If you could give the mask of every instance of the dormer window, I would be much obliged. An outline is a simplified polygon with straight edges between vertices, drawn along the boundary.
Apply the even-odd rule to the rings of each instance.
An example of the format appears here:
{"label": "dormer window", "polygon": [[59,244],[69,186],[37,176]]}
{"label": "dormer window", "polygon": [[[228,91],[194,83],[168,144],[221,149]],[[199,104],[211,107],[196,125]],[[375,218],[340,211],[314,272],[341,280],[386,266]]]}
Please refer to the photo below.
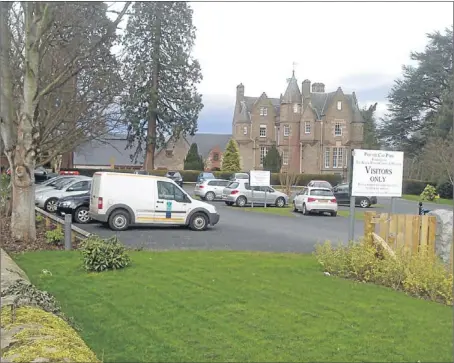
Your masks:
{"label": "dormer window", "polygon": [[340,110],[338,111],[342,110],[342,101],[337,101],[337,110]]}
{"label": "dormer window", "polygon": [[298,113],[298,104],[294,104],[293,107],[293,111],[294,113]]}
{"label": "dormer window", "polygon": [[261,107],[260,110],[260,115],[263,116],[267,116],[267,108],[265,107]]}

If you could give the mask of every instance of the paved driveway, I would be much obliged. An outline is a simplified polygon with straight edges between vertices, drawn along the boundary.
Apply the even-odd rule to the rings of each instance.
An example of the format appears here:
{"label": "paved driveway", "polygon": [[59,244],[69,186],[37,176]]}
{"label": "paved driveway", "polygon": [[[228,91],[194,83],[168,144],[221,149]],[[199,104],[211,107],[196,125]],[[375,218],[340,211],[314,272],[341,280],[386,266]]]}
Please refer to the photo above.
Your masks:
{"label": "paved driveway", "polygon": [[[312,252],[316,243],[328,239],[335,242],[348,240],[348,219],[341,217],[334,218],[327,216],[305,216],[298,214],[294,218],[290,217],[245,211],[239,208],[228,207],[222,202],[214,202],[221,216],[219,224],[203,232],[196,232],[180,227],[137,227],[118,233],[118,238],[124,243],[131,246],[141,246],[145,248],[162,249],[211,249],[298,252]],[[106,237],[112,236],[116,233],[98,224],[90,224],[81,227],[90,232]],[[363,231],[363,225],[362,221],[356,221],[355,236],[360,237]]]}

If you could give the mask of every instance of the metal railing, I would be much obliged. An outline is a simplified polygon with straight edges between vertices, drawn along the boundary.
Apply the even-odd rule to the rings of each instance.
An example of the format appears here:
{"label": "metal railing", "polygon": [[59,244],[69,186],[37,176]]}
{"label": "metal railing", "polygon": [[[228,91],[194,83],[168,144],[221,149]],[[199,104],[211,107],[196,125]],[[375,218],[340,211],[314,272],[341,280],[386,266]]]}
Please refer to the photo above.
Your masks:
{"label": "metal railing", "polygon": [[46,228],[49,228],[52,224],[57,225],[62,225],[64,232],[64,242],[65,250],[71,250],[74,243],[78,240],[83,240],[92,236],[92,234],[72,224],[72,215],[66,214],[64,219],[52,214],[47,212],[40,208],[35,206],[35,212],[44,217]]}

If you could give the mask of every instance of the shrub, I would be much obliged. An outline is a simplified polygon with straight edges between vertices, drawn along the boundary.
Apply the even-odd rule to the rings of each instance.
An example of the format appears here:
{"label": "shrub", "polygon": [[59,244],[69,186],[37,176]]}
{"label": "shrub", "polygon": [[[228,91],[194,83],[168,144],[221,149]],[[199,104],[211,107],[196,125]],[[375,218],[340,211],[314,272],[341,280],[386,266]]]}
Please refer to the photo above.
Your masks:
{"label": "shrub", "polygon": [[421,200],[429,201],[433,201],[439,197],[438,195],[435,187],[431,185],[427,184],[425,188],[421,194],[420,195]]}
{"label": "shrub", "polygon": [[407,179],[403,181],[403,194],[418,195],[420,195],[423,191],[427,184],[435,185],[435,183],[423,181],[408,179]]}
{"label": "shrub", "polygon": [[114,236],[106,240],[104,240],[97,236],[91,236],[82,242],[80,248],[83,258],[83,267],[88,271],[101,272],[107,270],[113,270],[127,267],[130,263],[130,258],[126,251],[125,246],[119,242],[116,236]]}
{"label": "shrub", "polygon": [[340,277],[378,284],[406,292],[410,295],[443,303],[449,305],[453,305],[453,273],[440,260],[426,251],[410,254],[402,250],[396,252],[396,258],[392,258],[385,252],[374,246],[363,241],[358,242],[352,242],[347,245],[342,245],[337,248],[333,248],[330,242],[316,246],[315,255],[325,271]]}
{"label": "shrub", "polygon": [[442,198],[449,199],[453,199],[453,184],[449,181],[445,181],[447,182],[440,183],[437,187],[437,191],[438,195]]}
{"label": "shrub", "polygon": [[48,244],[61,245],[64,239],[64,233],[60,225],[59,224],[56,228],[52,228],[51,230],[46,231],[45,236]]}

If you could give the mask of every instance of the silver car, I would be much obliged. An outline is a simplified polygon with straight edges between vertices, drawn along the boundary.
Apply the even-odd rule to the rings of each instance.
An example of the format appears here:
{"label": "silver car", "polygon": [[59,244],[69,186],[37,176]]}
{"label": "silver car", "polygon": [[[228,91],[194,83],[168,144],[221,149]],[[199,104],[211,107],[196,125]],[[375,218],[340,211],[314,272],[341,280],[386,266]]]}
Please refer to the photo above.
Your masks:
{"label": "silver car", "polygon": [[35,190],[36,193],[46,190],[49,190],[54,189],[61,186],[66,183],[70,182],[72,180],[79,178],[87,178],[83,176],[67,175],[61,175],[63,176],[58,176],[40,184],[36,185]]}
{"label": "silver car", "polygon": [[92,178],[86,177],[78,177],[80,178],[75,178],[66,183],[62,185],[48,190],[44,190],[35,194],[35,205],[46,210],[48,212],[52,213],[56,211],[57,207],[57,203],[58,199],[69,196],[83,194],[90,190]]}
{"label": "silver car", "polygon": [[285,194],[270,187],[251,187],[246,179],[231,182],[223,191],[222,198],[229,207],[235,204],[239,207],[243,207],[248,204],[261,205],[274,205],[281,208],[288,204],[288,196]]}
{"label": "silver car", "polygon": [[211,179],[205,180],[200,182],[196,184],[194,190],[194,194],[204,200],[212,201],[216,199],[222,199],[222,193],[225,187],[230,184],[230,180],[218,179]]}

